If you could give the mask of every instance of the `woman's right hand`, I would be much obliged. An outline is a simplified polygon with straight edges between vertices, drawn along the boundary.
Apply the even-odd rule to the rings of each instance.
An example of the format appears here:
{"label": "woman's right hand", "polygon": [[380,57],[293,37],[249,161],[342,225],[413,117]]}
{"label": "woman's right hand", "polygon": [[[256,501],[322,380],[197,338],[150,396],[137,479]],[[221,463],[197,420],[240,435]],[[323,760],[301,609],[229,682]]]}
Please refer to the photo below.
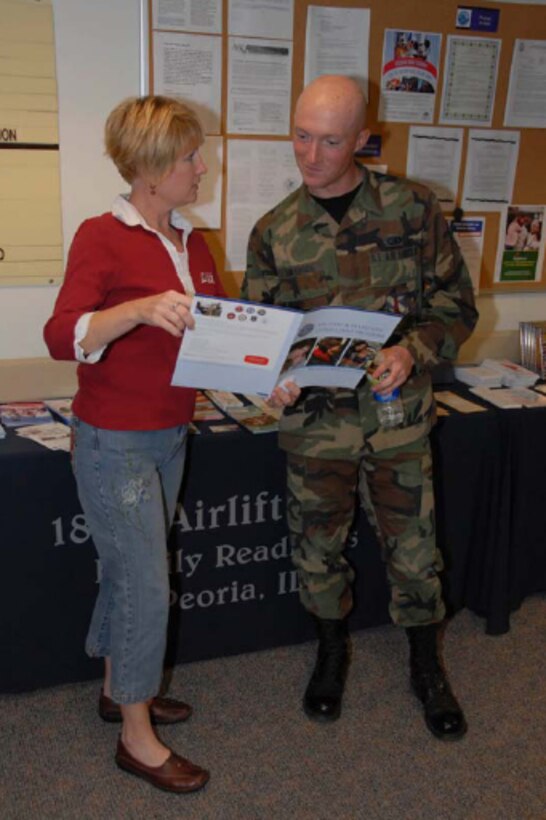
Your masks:
{"label": "woman's right hand", "polygon": [[136,300],[132,304],[137,312],[137,323],[160,327],[175,337],[181,337],[186,328],[192,329],[195,323],[191,310],[192,297],[173,290],[169,290],[160,294]]}

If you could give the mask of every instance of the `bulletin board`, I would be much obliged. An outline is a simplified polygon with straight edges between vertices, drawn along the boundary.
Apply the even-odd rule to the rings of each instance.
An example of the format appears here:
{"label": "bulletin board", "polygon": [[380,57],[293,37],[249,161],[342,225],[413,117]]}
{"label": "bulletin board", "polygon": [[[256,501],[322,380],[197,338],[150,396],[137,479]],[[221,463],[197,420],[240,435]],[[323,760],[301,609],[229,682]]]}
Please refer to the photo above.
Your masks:
{"label": "bulletin board", "polygon": [[[423,0],[419,3],[402,3],[398,0],[369,0],[365,3],[357,0],[294,0],[294,20],[291,107],[291,119],[297,98],[303,87],[307,10],[309,5],[345,8],[365,8],[370,10],[369,79],[369,96],[367,126],[373,135],[380,134],[382,143],[380,156],[366,159],[367,164],[387,165],[389,174],[406,176],[406,169],[410,123],[387,122],[379,121],[379,90],[385,29],[435,32],[442,35],[438,87],[436,96],[434,118],[428,125],[442,127],[439,120],[447,35],[482,36],[501,40],[500,56],[492,121],[487,128],[502,130],[515,39],[546,40],[546,6],[479,2],[478,6],[487,9],[498,9],[500,14],[497,32],[466,31],[456,28],[456,12],[461,3],[454,0]],[[508,126],[504,130],[518,130],[520,137],[519,150],[512,203],[528,205],[546,205],[546,129]],[[222,227],[218,230],[204,230],[205,235],[227,288],[233,295],[237,294],[243,271],[226,271],[225,242],[225,203],[227,175],[230,170],[226,167],[227,145],[230,138],[245,139],[241,134],[232,135],[226,132],[227,86],[228,0],[223,0],[222,47],[222,111],[221,134],[224,144]],[[485,228],[480,280],[480,293],[501,292],[546,291],[546,272],[543,265],[536,282],[495,282],[494,277],[500,231],[504,231],[501,213],[497,211],[484,213],[477,210],[465,212],[464,217],[485,216]],[[154,94],[152,0],[148,0],[149,10],[149,92]],[[469,129],[464,126],[464,134],[458,196],[462,195]],[[290,136],[276,137],[253,134],[249,139],[278,139],[290,142]]]}

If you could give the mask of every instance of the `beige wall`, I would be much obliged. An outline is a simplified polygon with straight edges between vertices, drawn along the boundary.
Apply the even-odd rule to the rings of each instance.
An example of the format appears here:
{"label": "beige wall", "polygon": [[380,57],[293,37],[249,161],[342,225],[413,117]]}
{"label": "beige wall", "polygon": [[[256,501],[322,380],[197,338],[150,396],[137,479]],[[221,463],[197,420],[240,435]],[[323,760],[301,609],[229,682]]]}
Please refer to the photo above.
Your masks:
{"label": "beige wall", "polygon": [[0,401],[23,401],[40,400],[46,398],[62,398],[73,396],[77,389],[76,364],[72,362],[57,362],[45,357],[32,358],[0,360]]}
{"label": "beige wall", "polygon": [[[108,112],[124,97],[140,93],[140,0],[53,0],[57,63],[63,231],[65,255],[77,226],[88,216],[108,210],[115,195],[125,188],[112,163],[103,155],[103,125]],[[0,360],[43,357],[48,355],[42,338],[42,328],[52,309],[59,288],[46,286],[0,288]]]}

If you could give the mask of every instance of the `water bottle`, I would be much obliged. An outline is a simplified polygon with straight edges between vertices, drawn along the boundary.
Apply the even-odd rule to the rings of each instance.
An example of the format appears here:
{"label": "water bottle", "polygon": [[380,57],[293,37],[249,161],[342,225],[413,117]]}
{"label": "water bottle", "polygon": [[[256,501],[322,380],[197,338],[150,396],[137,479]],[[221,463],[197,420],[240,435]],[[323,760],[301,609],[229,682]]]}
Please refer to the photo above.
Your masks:
{"label": "water bottle", "polygon": [[394,388],[392,392],[388,394],[382,395],[374,393],[378,421],[381,428],[385,430],[392,429],[401,426],[404,420],[404,410],[399,388]]}

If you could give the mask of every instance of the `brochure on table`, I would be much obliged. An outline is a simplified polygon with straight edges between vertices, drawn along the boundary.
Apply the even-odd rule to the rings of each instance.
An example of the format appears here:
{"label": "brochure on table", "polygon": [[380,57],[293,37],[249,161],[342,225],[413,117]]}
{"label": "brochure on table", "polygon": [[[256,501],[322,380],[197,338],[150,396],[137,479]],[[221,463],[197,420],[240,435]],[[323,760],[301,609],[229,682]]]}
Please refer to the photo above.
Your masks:
{"label": "brochure on table", "polygon": [[397,326],[401,316],[340,306],[331,306],[305,312],[236,300],[197,295],[191,304],[196,326],[184,334],[172,379],[173,385],[268,396],[277,384],[290,380],[301,386],[356,387],[371,362]]}

